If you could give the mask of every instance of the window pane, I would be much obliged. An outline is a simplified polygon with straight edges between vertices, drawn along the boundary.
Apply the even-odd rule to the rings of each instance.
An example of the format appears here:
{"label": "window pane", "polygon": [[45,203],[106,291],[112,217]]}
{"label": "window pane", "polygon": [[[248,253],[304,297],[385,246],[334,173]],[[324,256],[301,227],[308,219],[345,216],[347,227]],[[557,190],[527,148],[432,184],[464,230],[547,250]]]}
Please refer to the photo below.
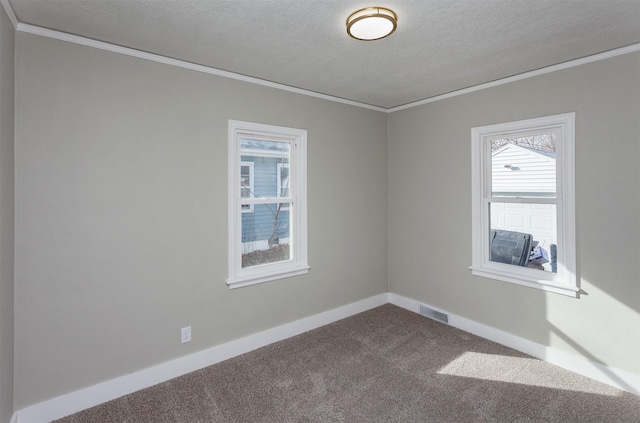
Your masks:
{"label": "window pane", "polygon": [[290,249],[291,203],[272,203],[270,204],[255,204],[253,214],[242,214],[242,268],[289,260],[292,258]]}
{"label": "window pane", "polygon": [[286,164],[278,164],[278,197],[289,197],[289,190],[290,186],[289,177],[289,166]]}
{"label": "window pane", "polygon": [[251,198],[251,165],[241,165],[241,198]]}
{"label": "window pane", "polygon": [[279,182],[281,178],[279,171],[284,166],[288,166],[290,162],[290,150],[291,146],[289,142],[286,142],[241,138],[241,158],[242,162],[253,163],[253,188],[251,196],[253,198],[279,197]]}
{"label": "window pane", "polygon": [[495,139],[491,139],[491,166],[492,196],[548,198],[556,198],[556,142],[554,134],[543,134],[533,136]]}
{"label": "window pane", "polygon": [[556,272],[557,250],[556,206],[547,204],[500,203],[494,201],[490,206],[490,234],[489,238],[490,260],[493,261],[552,272]]}

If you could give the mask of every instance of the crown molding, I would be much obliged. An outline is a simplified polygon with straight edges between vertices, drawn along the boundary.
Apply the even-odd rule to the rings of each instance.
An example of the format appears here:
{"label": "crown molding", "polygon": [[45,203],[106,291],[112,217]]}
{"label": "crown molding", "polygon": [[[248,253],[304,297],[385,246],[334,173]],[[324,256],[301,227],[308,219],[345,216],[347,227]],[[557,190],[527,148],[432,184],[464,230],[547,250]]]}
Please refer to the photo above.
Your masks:
{"label": "crown molding", "polygon": [[[377,111],[386,113],[387,109],[351,100],[319,93],[269,81],[214,68],[143,51],[75,35],[19,22],[16,29],[18,31],[32,34],[116,53],[195,71],[254,84],[290,92]],[[9,0],[0,0],[4,2]]]}
{"label": "crown molding", "polygon": [[442,100],[449,98],[514,82],[582,65],[618,56],[640,51],[640,43],[638,43],[620,48],[573,60],[508,77],[454,91],[444,94],[387,109],[384,111],[390,113]]}
{"label": "crown molding", "polygon": [[9,0],[0,0],[0,1],[14,28],[15,29],[16,29],[19,23],[19,22],[9,2]]}
{"label": "crown molding", "polygon": [[18,21],[8,0],[0,0],[16,31],[28,33],[117,53],[204,73],[249,83],[286,91],[353,106],[386,113],[391,113],[478,91],[570,68],[631,53],[640,51],[640,43],[635,44],[545,67],[458,90],[398,106],[386,108],[303,89],[253,77],[239,74],[185,61],[92,39],[24,23]]}

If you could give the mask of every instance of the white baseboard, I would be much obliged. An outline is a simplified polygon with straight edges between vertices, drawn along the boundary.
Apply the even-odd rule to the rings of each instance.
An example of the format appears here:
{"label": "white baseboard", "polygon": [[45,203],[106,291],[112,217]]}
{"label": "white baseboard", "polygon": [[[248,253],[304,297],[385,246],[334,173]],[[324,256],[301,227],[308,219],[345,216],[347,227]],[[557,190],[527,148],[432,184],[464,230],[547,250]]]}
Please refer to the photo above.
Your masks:
{"label": "white baseboard", "polygon": [[264,331],[167,362],[48,400],[29,406],[14,413],[11,423],[49,422],[151,386],[265,346],[334,322],[353,315],[389,303],[388,294],[384,293]]}
{"label": "white baseboard", "polygon": [[428,304],[395,294],[389,292],[389,303],[419,314],[420,304],[448,314],[450,325],[473,334],[519,351],[576,373],[640,396],[640,376],[627,371],[611,367],[588,360],[583,357],[537,343],[512,334],[439,309]]}
{"label": "white baseboard", "polygon": [[370,309],[389,303],[417,313],[421,304],[448,314],[450,325],[489,340],[509,347],[571,371],[640,396],[640,376],[621,370],[590,361],[582,357],[536,343],[506,332],[448,312],[418,301],[392,293],[385,293],[305,318],[192,354],[95,385],[30,406],[15,412],[10,423],[48,422],[100,404],[245,353],[270,344],[317,328]]}

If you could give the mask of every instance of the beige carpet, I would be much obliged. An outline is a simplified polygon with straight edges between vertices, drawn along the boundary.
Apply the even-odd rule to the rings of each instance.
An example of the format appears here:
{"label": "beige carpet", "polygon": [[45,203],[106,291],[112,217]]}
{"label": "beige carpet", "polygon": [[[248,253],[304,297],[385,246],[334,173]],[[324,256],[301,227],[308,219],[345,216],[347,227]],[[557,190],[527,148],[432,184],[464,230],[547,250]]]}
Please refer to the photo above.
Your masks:
{"label": "beige carpet", "polygon": [[532,358],[510,349],[391,305],[385,305],[372,310],[112,401],[59,420],[63,423],[106,422],[275,422],[610,422],[640,422],[640,397],[613,388]]}

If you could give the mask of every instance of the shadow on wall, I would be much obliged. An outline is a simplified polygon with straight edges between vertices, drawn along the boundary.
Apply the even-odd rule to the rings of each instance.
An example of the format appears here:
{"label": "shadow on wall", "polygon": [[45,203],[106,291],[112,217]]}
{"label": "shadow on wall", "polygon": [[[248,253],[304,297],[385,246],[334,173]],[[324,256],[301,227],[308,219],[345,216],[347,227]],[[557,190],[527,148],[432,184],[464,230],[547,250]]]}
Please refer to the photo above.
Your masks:
{"label": "shadow on wall", "polygon": [[[609,380],[614,381],[621,387],[628,391],[635,391],[635,388],[630,385],[613,372],[609,370],[606,362],[586,349],[574,340],[567,334],[551,322],[547,322],[549,329],[549,333],[555,335],[562,340],[574,350],[578,354],[591,362],[602,364],[602,367],[598,368]],[[620,344],[620,348],[625,348],[624,344]]]}

